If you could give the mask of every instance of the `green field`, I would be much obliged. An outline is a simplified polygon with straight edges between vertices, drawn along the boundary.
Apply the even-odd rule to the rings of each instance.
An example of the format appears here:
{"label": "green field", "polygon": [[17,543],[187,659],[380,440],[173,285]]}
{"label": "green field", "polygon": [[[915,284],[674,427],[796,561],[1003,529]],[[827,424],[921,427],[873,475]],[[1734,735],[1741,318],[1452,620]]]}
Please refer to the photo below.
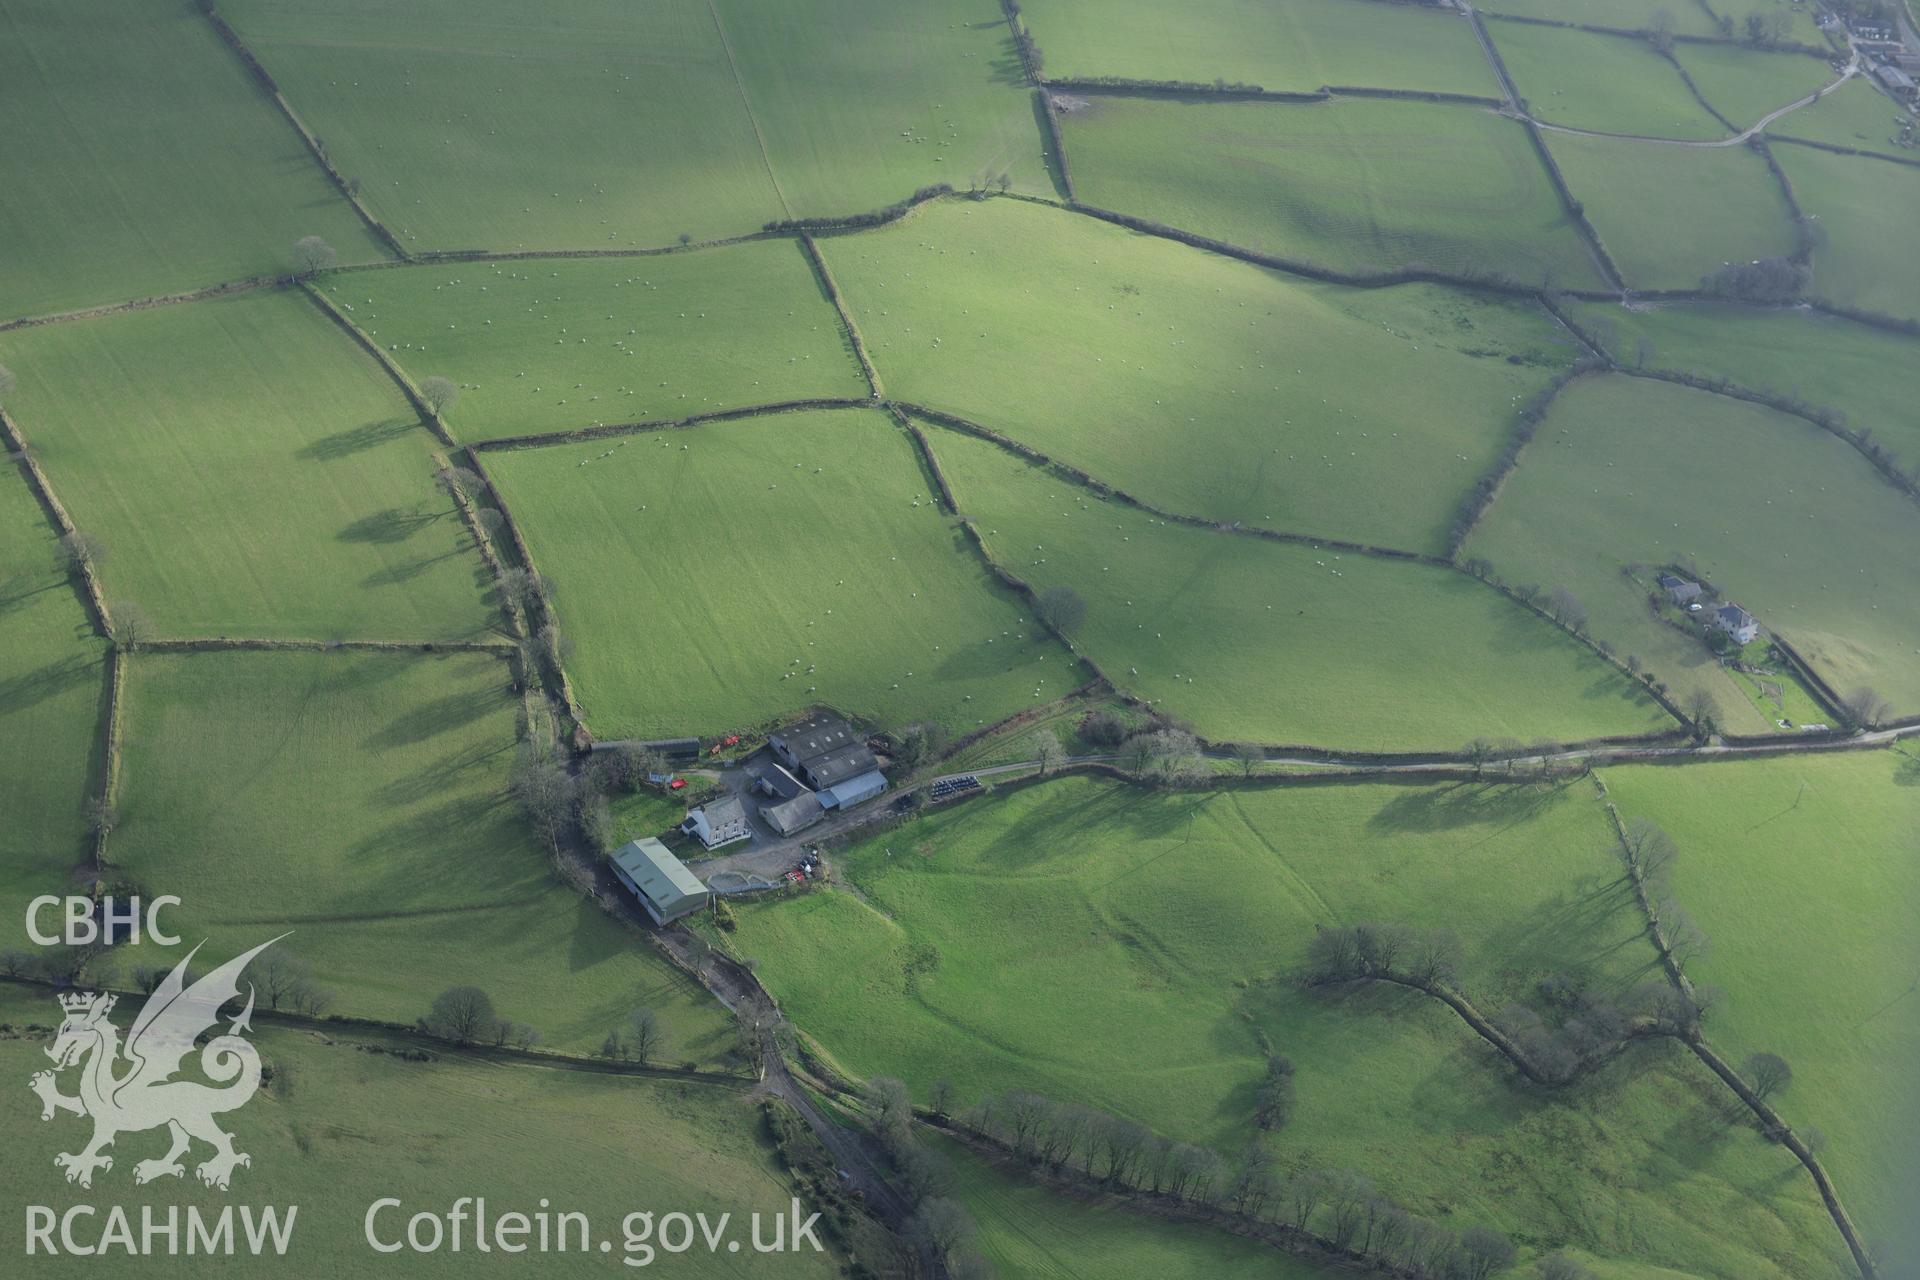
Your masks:
{"label": "green field", "polygon": [[1691,95],[1675,67],[1643,41],[1526,24],[1490,22],[1489,31],[1528,110],[1537,120],[1567,128],[1660,138],[1711,139],[1726,136],[1727,130]]}
{"label": "green field", "polygon": [[460,520],[433,484],[432,440],[379,367],[301,294],[258,292],[210,302],[20,331],[0,337],[0,357],[20,378],[10,407],[78,526],[105,544],[101,572],[110,600],[129,598],[151,619],[154,634],[428,640],[485,636],[492,617],[479,575],[484,571]]}
{"label": "green field", "polygon": [[[1563,394],[1465,551],[1488,558],[1508,581],[1567,587],[1586,604],[1594,634],[1644,658],[1649,669],[1679,690],[1714,686],[1720,674],[1699,644],[1655,620],[1643,592],[1620,573],[1630,563],[1689,565],[1787,639],[1842,693],[1872,685],[1906,714],[1920,707],[1920,596],[1910,549],[1920,535],[1920,508],[1875,475],[1851,447],[1806,422],[1706,392],[1648,380],[1614,376],[1584,380]],[[1714,691],[1723,711],[1732,711],[1732,698]]]}
{"label": "green field", "polygon": [[8,140],[0,152],[0,243],[0,319],[109,303],[292,269],[292,245],[303,236],[317,233],[333,245],[343,261],[370,261],[386,255],[311,158],[304,144],[188,0],[101,0],[76,6],[3,0],[0,11],[0,135]]}
{"label": "green field", "polygon": [[1137,1211],[1123,1198],[1091,1199],[1049,1191],[947,1139],[934,1139],[933,1147],[953,1163],[955,1182],[952,1195],[966,1206],[980,1229],[974,1245],[993,1265],[1000,1280],[1267,1280],[1322,1280],[1342,1273],[1330,1267],[1314,1265],[1263,1244],[1192,1225],[1169,1222]]}
{"label": "green field", "polygon": [[1624,308],[1608,304],[1577,304],[1580,324],[1602,326],[1601,338],[1623,363],[1727,379],[1739,386],[1800,400],[1811,408],[1838,410],[1852,429],[1871,431],[1903,467],[1920,463],[1920,424],[1911,409],[1920,399],[1920,340],[1803,309],[1761,309],[1717,304],[1660,304]]}
{"label": "green field", "polygon": [[[1770,113],[1811,94],[1836,78],[1826,59],[1798,53],[1758,50],[1734,45],[1689,43],[1676,45],[1675,54],[1705,100],[1742,130],[1750,127]],[[1783,117],[1774,128],[1791,129],[1797,113]]]}
{"label": "green field", "polygon": [[184,900],[171,919],[187,939],[209,938],[209,954],[228,954],[290,930],[286,943],[338,997],[332,1011],[411,1023],[443,988],[468,982],[489,991],[502,1015],[534,1026],[553,1047],[589,1053],[640,1004],[655,1007],[666,1030],[666,1059],[712,1061],[732,1048],[728,1017],[695,984],[553,874],[549,857],[505,794],[519,711],[504,661],[490,656],[327,653],[136,655],[127,690],[120,824],[111,837],[111,859],[150,894],[173,893]]}
{"label": "green field", "polygon": [[[1577,0],[1494,0],[1481,12],[1489,16],[1510,15],[1574,22],[1639,31],[1651,26],[1662,11],[1672,20],[1672,30],[1677,33],[1708,36],[1716,34],[1714,24],[1702,6],[1688,3],[1674,3],[1670,0]],[[1491,29],[1497,32],[1506,30],[1506,26],[1496,25]]]}
{"label": "green field", "polygon": [[1405,265],[1575,288],[1604,288],[1588,250],[1565,212],[1521,125],[1473,108],[1355,99],[1304,107],[1258,102],[1203,102],[1093,96],[1089,105],[1063,117],[1080,200],[1096,206],[1120,210],[1281,257],[1363,275]]}
{"label": "green field", "polygon": [[685,234],[702,238],[748,233],[783,212],[748,108],[718,32],[714,12],[703,0],[669,0],[638,6],[618,0],[558,0],[535,11],[508,0],[422,0],[399,9],[377,0],[228,0],[222,7],[313,131],[325,138],[336,168],[363,181],[363,198],[410,250],[656,247]]}
{"label": "green field", "polygon": [[821,242],[892,396],[956,413],[995,428],[1166,508],[1204,517],[1425,550],[1440,549],[1461,496],[1489,469],[1507,437],[1514,408],[1573,359],[1565,337],[1530,303],[1494,300],[1429,286],[1362,292],[1309,283],[1063,211],[1010,200],[944,202],[882,232]]}
{"label": "green field", "polygon": [[1022,7],[1033,36],[1046,55],[1045,74],[1055,78],[1118,76],[1143,79],[1256,83],[1273,90],[1310,91],[1326,85],[1368,86],[1493,95],[1497,87],[1468,26],[1457,17],[1413,6],[1387,6],[1359,0],[1291,0],[1286,5],[1250,4],[1242,0],[1194,0],[1176,7],[1138,0],[1028,0]]}
{"label": "green field", "polygon": [[663,737],[745,728],[820,702],[892,726],[926,717],[961,733],[1077,687],[1090,676],[1042,630],[1019,598],[993,581],[961,533],[941,514],[910,440],[879,411],[842,410],[781,415],[696,429],[492,455],[489,466],[517,517],[576,647],[568,665],[589,724],[598,738]]}
{"label": "green field", "polygon": [[1681,852],[1671,875],[1676,898],[1710,936],[1711,947],[1690,966],[1695,981],[1721,986],[1727,997],[1709,1032],[1724,1055],[1736,1062],[1754,1050],[1781,1053],[1794,1069],[1796,1082],[1775,1104],[1796,1129],[1819,1128],[1829,1139],[1822,1158],[1866,1236],[1883,1238],[1906,1225],[1920,1166],[1909,1138],[1914,1111],[1909,1064],[1920,1051],[1920,1012],[1913,983],[1920,959],[1908,926],[1920,904],[1916,837],[1920,819],[1920,762],[1907,753],[1885,751],[1740,763],[1703,770],[1609,769],[1605,778],[1624,816],[1655,819],[1675,837]]}
{"label": "green field", "polygon": [[1656,1047],[1637,1049],[1583,1088],[1541,1094],[1520,1088],[1451,1012],[1422,996],[1373,988],[1315,995],[1292,980],[1314,924],[1365,919],[1441,923],[1465,939],[1465,988],[1492,1008],[1559,969],[1609,988],[1644,978],[1652,957],[1609,846],[1610,830],[1588,782],[1549,791],[1477,786],[1324,788],[1168,796],[1077,778],[1055,781],[925,818],[845,851],[837,867],[860,891],[830,890],[742,909],[733,942],[798,1022],[848,1071],[898,1075],[919,1092],[946,1077],[962,1100],[1017,1087],[1099,1105],[1233,1154],[1246,1141],[1264,1034],[1296,1063],[1297,1115],[1273,1142],[1286,1167],[1351,1166],[1418,1212],[1460,1224],[1487,1221],[1518,1230],[1541,1251],[1563,1244],[1672,1269],[1665,1276],[1797,1277],[1822,1274],[1832,1229],[1789,1156],[1719,1119],[1719,1098],[1689,1058]]}
{"label": "green field", "polygon": [[1546,143],[1630,287],[1642,289],[1696,289],[1703,277],[1727,263],[1788,254],[1794,250],[1791,215],[1781,190],[1760,157],[1742,147],[1703,149],[1548,133]]}
{"label": "green field", "polygon": [[962,189],[1006,175],[1017,190],[1053,195],[1032,97],[997,0],[837,0],[823,12],[785,0],[713,0],[785,208],[800,216],[842,215],[891,205],[924,185],[943,182]]}
{"label": "green field", "polygon": [[[168,1256],[164,1236],[141,1269],[162,1276],[204,1276],[207,1260],[186,1254],[185,1204],[213,1217],[229,1202],[299,1208],[283,1268],[295,1274],[464,1276],[483,1273],[613,1275],[597,1242],[612,1240],[614,1260],[624,1257],[623,1218],[636,1211],[732,1214],[732,1229],[749,1240],[749,1215],[784,1213],[793,1194],[765,1136],[759,1114],[738,1092],[722,1087],[495,1064],[455,1054],[430,1062],[405,1061],[385,1051],[409,1046],[362,1031],[309,1032],[256,1022],[254,1040],[275,1076],[245,1107],[221,1118],[253,1163],[235,1172],[231,1193],[204,1188],[192,1175],[136,1189],[130,1167],[165,1150],[165,1132],[124,1133],[114,1147],[114,1169],[98,1176],[91,1191],[66,1185],[50,1156],[84,1140],[85,1122],[66,1115],[43,1125],[32,1101],[6,1109],[5,1140],[22,1158],[10,1161],[0,1191],[16,1202],[65,1208],[113,1195],[137,1225],[144,1204],[164,1223],[169,1206],[183,1206],[179,1256]],[[460,1196],[485,1196],[489,1213],[586,1213],[592,1252],[581,1253],[573,1227],[567,1254],[521,1255],[477,1252],[469,1219],[459,1252],[376,1254],[364,1239],[364,1217],[377,1198],[398,1198],[404,1207],[382,1209],[375,1222],[383,1243],[403,1236],[409,1215],[422,1211],[444,1215]],[[702,1245],[683,1255],[656,1252],[653,1262],[675,1277],[839,1275],[831,1254],[714,1255]],[[51,990],[0,988],[0,1018],[11,1027],[59,1021]],[[44,1034],[24,1035],[0,1034],[0,1065],[20,1081],[46,1066]],[[28,1264],[35,1275],[82,1276],[98,1270],[100,1260],[42,1257]],[[79,1239],[105,1222],[106,1209],[79,1222]],[[18,1220],[9,1220],[4,1242],[21,1249]],[[114,1019],[124,1028],[131,1019],[124,1002]],[[189,1167],[208,1152],[196,1144]]]}
{"label": "green field", "polygon": [[1874,152],[1911,160],[1920,160],[1920,151],[1896,144],[1904,125],[1914,117],[1861,78],[1856,78],[1820,101],[1779,120],[1768,130],[1770,136],[1805,139]]}
{"label": "green field", "polygon": [[868,391],[837,316],[797,243],[783,239],[635,260],[475,263],[385,271],[335,279],[326,291],[417,380],[434,375],[452,378],[462,390],[446,419],[461,438],[479,440],[614,422],[667,421],[697,413],[798,398],[865,396]]}
{"label": "green field", "polygon": [[[4,818],[0,818],[0,950],[25,943],[25,905],[36,895],[67,892],[69,871],[93,853],[84,810],[99,777],[98,732],[104,709],[102,647],[66,574],[55,570],[55,534],[18,468],[9,462],[0,476],[0,546],[7,549],[4,569],[0,569],[0,773]],[[42,927],[53,927],[55,913],[48,913]]]}
{"label": "green field", "polygon": [[1098,499],[989,443],[943,430],[933,444],[960,504],[1004,565],[1040,589],[1070,587],[1086,601],[1086,618],[1073,637],[1115,684],[1218,741],[1246,740],[1354,749],[1452,749],[1476,735],[1568,739],[1660,731],[1672,722],[1610,667],[1544,622],[1480,584],[1451,570],[1162,523],[1133,509]]}
{"label": "green field", "polygon": [[1869,158],[1841,156],[1805,147],[1780,147],[1775,155],[1793,183],[1803,208],[1817,223],[1812,295],[1841,306],[1910,320],[1920,319],[1920,266],[1911,254],[1888,251],[1887,245],[1900,245],[1911,227],[1908,212],[1920,196],[1920,170]]}

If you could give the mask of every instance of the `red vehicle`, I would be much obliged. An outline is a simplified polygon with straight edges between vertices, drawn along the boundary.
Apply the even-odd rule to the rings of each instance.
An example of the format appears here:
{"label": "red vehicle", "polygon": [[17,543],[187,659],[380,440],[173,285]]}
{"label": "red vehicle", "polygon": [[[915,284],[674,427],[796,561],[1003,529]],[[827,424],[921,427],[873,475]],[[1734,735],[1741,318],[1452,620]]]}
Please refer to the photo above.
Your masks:
{"label": "red vehicle", "polygon": [[740,741],[739,735],[729,735],[723,739],[721,745],[725,747],[730,747],[737,746]]}
{"label": "red vehicle", "polygon": [[686,787],[688,782],[683,778],[674,778],[668,784],[669,791],[677,791]]}

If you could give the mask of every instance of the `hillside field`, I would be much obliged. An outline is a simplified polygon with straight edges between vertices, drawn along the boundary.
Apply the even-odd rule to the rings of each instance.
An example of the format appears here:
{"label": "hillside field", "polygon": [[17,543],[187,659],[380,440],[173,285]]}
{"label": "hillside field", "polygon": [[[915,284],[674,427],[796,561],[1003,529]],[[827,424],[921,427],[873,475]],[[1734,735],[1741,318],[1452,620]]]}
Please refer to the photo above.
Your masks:
{"label": "hillside field", "polygon": [[1539,1250],[1563,1244],[1698,1276],[1791,1278],[1825,1264],[1831,1228],[1789,1157],[1738,1129],[1702,1148],[1687,1135],[1719,1114],[1692,1060],[1650,1046],[1635,1050],[1586,1088],[1542,1094],[1512,1086],[1505,1067],[1442,1005],[1414,994],[1372,988],[1311,993],[1292,980],[1314,924],[1366,919],[1442,924],[1466,940],[1465,988],[1493,1008],[1556,969],[1608,985],[1640,981],[1651,958],[1591,783],[1544,791],[1496,786],[1314,788],[1165,796],[1086,779],[1062,779],[935,814],[849,849],[837,865],[859,890],[827,889],[742,909],[731,945],[845,1070],[896,1075],[921,1094],[936,1077],[950,1080],[960,1101],[1020,1088],[1120,1111],[1175,1137],[1202,1138],[1230,1153],[1246,1141],[1264,1037],[1296,1063],[1297,1111],[1274,1142],[1286,1167],[1343,1166],[1366,1174],[1384,1193],[1453,1222],[1514,1226]]}
{"label": "hillside field", "polygon": [[1884,95],[1862,79],[1856,78],[1816,103],[1795,112],[1770,127],[1768,137],[1780,139],[1801,138],[1908,159],[1920,159],[1913,148],[1896,145],[1904,122],[1912,120]]}
{"label": "hillside field", "polygon": [[[1655,674],[1680,689],[1683,676],[1658,647],[1680,644],[1706,658],[1702,646],[1654,619],[1639,588],[1620,573],[1629,564],[1690,566],[1792,643],[1843,696],[1859,686],[1873,686],[1905,715],[1920,707],[1920,596],[1910,549],[1920,537],[1920,508],[1877,476],[1848,445],[1799,419],[1673,384],[1613,375],[1580,381],[1562,395],[1466,550],[1487,557],[1506,580],[1572,589],[1590,612],[1592,632],[1624,652],[1639,650]],[[1711,688],[1711,682],[1697,676],[1688,683]]]}
{"label": "hillside field", "polygon": [[[1770,113],[1811,94],[1837,77],[1825,59],[1795,52],[1769,51],[1727,44],[1684,43],[1675,46],[1675,56],[1688,73],[1703,98],[1739,129],[1750,128]],[[1798,112],[1785,116],[1772,127],[1790,130]]]}
{"label": "hillside field", "polygon": [[0,244],[0,320],[110,303],[291,270],[293,242],[314,233],[329,241],[345,263],[372,261],[388,256],[312,159],[304,143],[189,0],[104,0],[74,5],[8,0],[0,5],[0,81],[10,87],[0,98],[0,188]]}
{"label": "hillside field", "polygon": [[1727,263],[1790,254],[1795,247],[1791,215],[1779,187],[1760,157],[1742,147],[1703,149],[1548,133],[1546,141],[1575,197],[1579,199],[1629,286],[1638,289],[1698,289],[1701,279]]}
{"label": "hillside field", "polygon": [[162,637],[223,636],[329,639],[464,639],[485,637],[495,616],[486,598],[481,561],[452,505],[434,486],[433,440],[382,370],[299,292],[258,291],[191,306],[163,308],[0,335],[0,357],[20,380],[9,407],[78,526],[105,545],[100,567],[109,601],[130,600]]}
{"label": "hillside field", "polygon": [[0,475],[0,544],[11,551],[0,575],[0,778],[4,778],[5,816],[0,822],[0,950],[24,944],[27,901],[43,893],[66,893],[72,868],[92,858],[92,842],[84,807],[97,788],[101,764],[99,742],[105,697],[103,648],[66,573],[55,569],[56,535],[18,468],[9,463]]}
{"label": "hillside field", "polygon": [[[451,1051],[421,1063],[392,1055],[411,1046],[365,1031],[313,1032],[255,1021],[255,1042],[276,1075],[248,1105],[222,1120],[253,1164],[236,1171],[231,1193],[205,1188],[190,1173],[206,1149],[197,1147],[185,1178],[135,1188],[130,1166],[165,1151],[165,1132],[125,1133],[115,1146],[115,1167],[87,1190],[65,1184],[49,1157],[79,1141],[83,1122],[67,1115],[42,1125],[36,1105],[9,1107],[1,1130],[9,1149],[34,1155],[7,1163],[0,1194],[62,1211],[109,1193],[121,1199],[135,1223],[146,1204],[165,1222],[168,1206],[192,1205],[213,1216],[229,1201],[299,1207],[284,1266],[349,1275],[381,1274],[403,1266],[407,1275],[523,1274],[529,1257],[476,1251],[470,1222],[460,1252],[407,1253],[385,1268],[365,1242],[363,1220],[375,1199],[394,1196],[404,1207],[382,1210],[376,1224],[383,1242],[403,1236],[409,1215],[425,1210],[442,1213],[460,1196],[485,1196],[494,1211],[577,1211],[590,1219],[590,1253],[573,1247],[539,1258],[544,1269],[567,1274],[609,1273],[597,1242],[608,1238],[623,1257],[622,1219],[639,1208],[666,1206],[715,1218],[728,1211],[744,1240],[750,1214],[785,1212],[792,1193],[756,1110],[738,1091],[707,1085],[608,1076],[574,1070],[510,1069]],[[48,989],[0,987],[0,1065],[20,1081],[45,1064],[46,1033],[19,1034],[22,1024],[52,1025],[60,1014]],[[677,1276],[825,1277],[839,1273],[830,1256],[804,1251],[763,1258],[743,1246],[739,1256],[654,1253]],[[179,1256],[168,1256],[164,1240],[142,1269],[167,1278],[204,1275],[206,1258],[186,1255],[184,1219]],[[86,1259],[36,1257],[34,1274],[81,1276],[98,1265]],[[593,1170],[612,1165],[622,1174],[611,1181]],[[3,1238],[17,1243],[19,1225],[9,1222]]]}
{"label": "hillside field", "polygon": [[1285,5],[1248,5],[1238,0],[1194,0],[1176,8],[1141,0],[1029,0],[1021,6],[1032,34],[1046,56],[1045,72],[1055,78],[1113,76],[1160,80],[1248,82],[1273,90],[1312,91],[1326,85],[1367,86],[1492,95],[1497,89],[1468,25],[1454,16],[1411,6],[1384,7],[1341,0],[1295,0]]}
{"label": "hillside field", "polygon": [[1920,319],[1920,266],[1910,254],[1889,249],[1902,244],[1907,230],[1906,212],[1920,196],[1920,170],[1869,158],[1836,155],[1810,148],[1785,146],[1775,156],[1794,184],[1804,209],[1818,222],[1811,295],[1843,307],[1886,315],[1910,322]]}
{"label": "hillside field", "polygon": [[1675,67],[1642,40],[1513,22],[1490,22],[1487,29],[1532,117],[1554,125],[1611,134],[1684,139],[1723,138],[1728,132],[1690,93]]}
{"label": "hillside field", "polygon": [[1702,771],[1642,767],[1607,769],[1605,779],[1623,815],[1655,820],[1673,835],[1680,850],[1671,875],[1674,895],[1711,939],[1709,949],[1689,966],[1695,981],[1716,984],[1727,993],[1712,1033],[1724,1055],[1735,1061],[1752,1051],[1774,1051],[1786,1057],[1797,1079],[1775,1104],[1797,1129],[1817,1128],[1828,1136],[1823,1161],[1842,1184],[1856,1188],[1854,1209],[1867,1233],[1888,1236],[1900,1230],[1909,1207],[1900,1191],[1920,1178],[1920,1161],[1904,1136],[1916,1116],[1909,1076],[1900,1065],[1920,1053],[1920,1021],[1913,984],[1920,955],[1906,927],[1920,903],[1920,762],[1910,748],[1732,764]]}
{"label": "hillside field", "polygon": [[[337,997],[332,1011],[410,1023],[447,987],[471,983],[489,991],[501,1015],[533,1026],[550,1046],[587,1054],[643,1003],[661,1015],[668,1060],[715,1061],[733,1046],[725,1012],[635,936],[555,877],[551,860],[505,794],[519,710],[505,661],[486,654],[228,653],[135,656],[126,693],[125,751],[114,861],[137,885],[184,899],[170,920],[187,939],[211,938],[209,957],[292,931],[285,944]],[[150,945],[133,957],[153,964],[164,958]]]}
{"label": "hillside field", "polygon": [[875,233],[821,242],[891,396],[979,421],[1169,510],[1213,519],[1424,551],[1439,549],[1460,500],[1503,447],[1515,408],[1573,360],[1572,344],[1534,304],[1421,286],[1362,292],[1315,284],[1054,209],[999,199],[942,202]]}
{"label": "hillside field", "polygon": [[1532,285],[1548,279],[1567,289],[1605,286],[1520,125],[1475,108],[1349,98],[1308,106],[1262,102],[1215,102],[1092,95],[1088,105],[1062,117],[1079,198],[1086,203],[1131,213],[1267,254],[1341,272],[1364,274],[1413,265],[1468,276],[1500,276]]}
{"label": "hillside field", "polygon": [[1545,622],[1477,582],[1449,569],[1169,524],[1071,485],[988,442],[941,430],[933,445],[961,506],[1000,563],[1041,591],[1066,586],[1085,600],[1086,618],[1072,636],[1115,684],[1216,741],[1250,741],[1365,750],[1452,749],[1476,736],[1566,740],[1663,731],[1673,722],[1620,674]]}
{"label": "hillside field", "polygon": [[1716,304],[1665,304],[1625,307],[1598,303],[1576,305],[1580,324],[1600,327],[1599,335],[1622,363],[1638,366],[1645,342],[1646,368],[1678,370],[1710,378],[1725,378],[1740,387],[1798,400],[1812,409],[1837,409],[1851,429],[1870,432],[1904,468],[1920,464],[1920,423],[1911,410],[1920,400],[1920,340],[1801,308],[1760,309]]}
{"label": "hillside field", "polygon": [[835,312],[796,241],[776,240],[646,258],[477,263],[386,271],[344,277],[327,286],[328,296],[418,381],[431,376],[451,377],[461,390],[446,419],[462,440],[480,440],[622,422],[671,421],[698,413],[807,397],[863,397],[869,392]]}
{"label": "hillside field", "polygon": [[742,729],[821,703],[894,727],[925,718],[963,733],[1076,687],[1091,676],[1030,617],[1026,603],[991,579],[978,556],[932,502],[932,488],[908,437],[878,410],[795,413],[591,443],[492,454],[488,463],[521,525],[573,640],[570,670],[589,724],[600,739],[664,737]]}

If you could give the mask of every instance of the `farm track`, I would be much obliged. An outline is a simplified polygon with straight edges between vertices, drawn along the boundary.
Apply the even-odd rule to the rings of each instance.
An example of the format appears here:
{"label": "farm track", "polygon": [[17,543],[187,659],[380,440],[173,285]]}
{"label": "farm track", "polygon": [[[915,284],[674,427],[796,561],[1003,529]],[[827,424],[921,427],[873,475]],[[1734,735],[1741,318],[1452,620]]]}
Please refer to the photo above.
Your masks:
{"label": "farm track", "polygon": [[1812,104],[1861,72],[1857,57],[1834,80],[1814,92],[1769,113],[1754,125],[1727,138],[1710,140],[1677,139],[1589,130],[1553,124],[1529,115],[1515,103],[1508,109],[1495,110],[1495,114],[1529,123],[1542,130],[1558,134],[1702,149],[1716,149],[1744,145],[1767,130],[1772,123],[1795,111]]}

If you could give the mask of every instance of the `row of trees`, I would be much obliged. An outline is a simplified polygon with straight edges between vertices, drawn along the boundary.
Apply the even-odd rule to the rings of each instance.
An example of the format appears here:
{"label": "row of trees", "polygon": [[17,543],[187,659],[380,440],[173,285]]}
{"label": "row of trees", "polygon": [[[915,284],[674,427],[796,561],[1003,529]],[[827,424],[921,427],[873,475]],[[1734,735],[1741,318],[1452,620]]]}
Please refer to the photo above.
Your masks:
{"label": "row of trees", "polygon": [[[914,1205],[905,1230],[910,1243],[937,1252],[953,1280],[991,1280],[995,1270],[975,1246],[977,1225],[964,1205],[953,1195],[956,1179],[950,1161],[917,1141],[913,1129],[914,1112],[907,1085],[893,1077],[874,1077],[868,1084],[865,1098],[876,1134],[892,1166],[896,1184]],[[942,1082],[936,1086],[935,1110],[943,1110],[952,1088]]]}
{"label": "row of trees", "polygon": [[[1036,1166],[1110,1190],[1130,1191],[1189,1206],[1214,1210],[1263,1226],[1278,1226],[1320,1248],[1365,1259],[1421,1280],[1482,1280],[1514,1261],[1515,1248],[1502,1233],[1478,1226],[1458,1232],[1408,1212],[1377,1191],[1364,1176],[1344,1169],[1284,1169],[1266,1142],[1256,1138],[1231,1165],[1212,1149],[1170,1140],[1133,1121],[1082,1104],[1059,1102],[1025,1090],[987,1098],[959,1118],[961,1124]],[[1291,1064],[1269,1076],[1291,1078]]]}
{"label": "row of trees", "polygon": [[489,995],[477,986],[463,985],[449,988],[434,999],[427,1014],[419,1020],[418,1028],[427,1034],[461,1045],[491,1045],[497,1047],[530,1048],[540,1040],[540,1034],[529,1025],[502,1017],[496,1011]]}

